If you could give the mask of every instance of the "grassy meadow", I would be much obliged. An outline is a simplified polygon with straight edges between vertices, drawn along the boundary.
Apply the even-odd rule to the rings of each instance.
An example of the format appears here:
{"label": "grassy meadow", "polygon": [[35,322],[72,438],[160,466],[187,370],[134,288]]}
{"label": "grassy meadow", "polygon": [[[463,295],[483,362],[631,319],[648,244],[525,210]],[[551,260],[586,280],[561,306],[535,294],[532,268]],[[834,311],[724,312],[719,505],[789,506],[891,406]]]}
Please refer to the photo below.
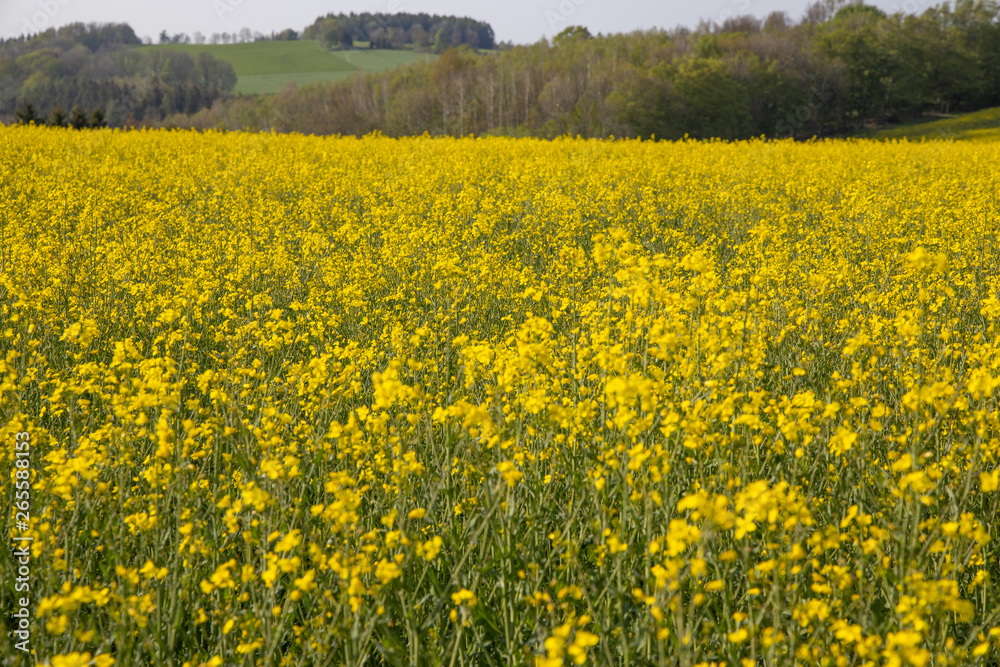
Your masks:
{"label": "grassy meadow", "polygon": [[867,137],[886,140],[903,139],[911,141],[935,140],[993,141],[1000,138],[1000,107],[992,107],[978,111],[903,124],[861,133]]}
{"label": "grassy meadow", "polygon": [[[999,143],[843,141],[658,142],[585,140],[324,138],[289,135],[0,127],[0,435],[10,538],[31,537],[31,663],[65,665],[679,665],[929,666],[997,664],[1000,635],[1000,410]],[[15,480],[31,477],[27,529],[15,525]],[[14,560],[1,560],[0,607],[15,608]],[[0,639],[3,664],[23,664],[9,632]],[[16,455],[18,432],[31,436],[30,458]]]}
{"label": "grassy meadow", "polygon": [[206,52],[231,64],[238,78],[234,92],[249,95],[275,93],[292,81],[300,86],[316,83],[341,80],[362,72],[378,72],[419,62],[433,61],[437,55],[406,50],[365,49],[334,51],[323,49],[318,41],[310,40],[268,41],[213,45],[175,44],[135,47],[141,51],[178,50],[194,55],[200,52]]}

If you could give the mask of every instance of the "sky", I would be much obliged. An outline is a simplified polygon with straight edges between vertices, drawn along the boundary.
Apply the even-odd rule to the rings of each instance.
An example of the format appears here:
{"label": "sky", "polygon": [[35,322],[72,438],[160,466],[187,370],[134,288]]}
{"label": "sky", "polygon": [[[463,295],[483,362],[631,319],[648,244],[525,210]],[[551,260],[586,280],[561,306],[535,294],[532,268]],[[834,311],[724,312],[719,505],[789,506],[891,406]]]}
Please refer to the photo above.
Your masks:
{"label": "sky", "polygon": [[[244,27],[267,34],[289,28],[300,31],[323,14],[345,12],[419,13],[464,16],[488,22],[493,27],[497,41],[508,41],[518,44],[534,43],[544,36],[550,38],[569,25],[584,25],[592,34],[627,32],[640,29],[686,27],[695,28],[702,20],[720,23],[728,17],[749,14],[763,18],[773,11],[785,11],[795,21],[800,20],[810,2],[805,0],[545,0],[356,0],[348,2],[324,0],[120,0],[0,0],[0,37],[10,37],[76,22],[124,22],[130,24],[140,37],[148,36],[156,41],[160,32],[194,34],[235,33]],[[942,0],[868,0],[866,4],[873,4],[888,12],[919,13]]]}

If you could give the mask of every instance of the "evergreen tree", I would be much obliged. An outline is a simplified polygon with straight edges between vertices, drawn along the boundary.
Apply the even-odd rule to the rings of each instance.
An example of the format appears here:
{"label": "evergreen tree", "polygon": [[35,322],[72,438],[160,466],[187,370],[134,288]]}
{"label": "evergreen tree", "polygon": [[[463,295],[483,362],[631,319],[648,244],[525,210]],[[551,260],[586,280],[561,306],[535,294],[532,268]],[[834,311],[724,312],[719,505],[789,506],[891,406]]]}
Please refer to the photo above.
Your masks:
{"label": "evergreen tree", "polygon": [[68,121],[67,115],[61,106],[57,106],[50,114],[49,125],[56,127],[67,127]]}
{"label": "evergreen tree", "polygon": [[70,126],[77,130],[86,128],[88,123],[86,116],[79,106],[74,106],[70,113],[69,120]]}
{"label": "evergreen tree", "polygon": [[42,119],[37,115],[33,105],[29,102],[25,102],[21,109],[14,114],[18,124],[27,125],[33,123],[41,123]]}

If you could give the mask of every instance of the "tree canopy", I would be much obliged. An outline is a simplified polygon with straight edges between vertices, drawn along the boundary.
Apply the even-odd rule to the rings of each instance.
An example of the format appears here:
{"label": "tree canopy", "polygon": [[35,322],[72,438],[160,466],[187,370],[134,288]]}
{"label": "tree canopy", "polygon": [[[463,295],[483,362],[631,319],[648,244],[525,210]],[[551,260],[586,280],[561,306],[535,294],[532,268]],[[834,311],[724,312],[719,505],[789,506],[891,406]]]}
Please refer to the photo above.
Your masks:
{"label": "tree canopy", "polygon": [[192,126],[287,130],[325,134],[361,134],[375,130],[394,136],[413,134],[502,134],[550,137],[567,133],[591,137],[626,136],[666,138],[830,135],[931,114],[944,114],[1000,105],[1000,8],[995,0],[963,0],[927,9],[919,15],[885,12],[870,6],[838,0],[820,0],[796,23],[783,12],[764,17],[733,16],[718,24],[703,24],[699,29],[651,30],[627,34],[593,35],[584,27],[570,25],[552,40],[481,55],[466,47],[445,52],[436,63],[359,77],[348,81],[289,90],[272,98],[240,100],[182,121]]}
{"label": "tree canopy", "polygon": [[161,50],[145,52],[131,48],[140,43],[131,27],[124,24],[89,24],[75,23],[32,36],[0,42],[0,116],[9,116],[29,105],[40,114],[55,114],[49,119],[63,121],[62,109],[102,109],[102,118],[114,125],[157,120],[174,113],[193,113],[208,106],[234,88],[237,78],[231,65],[204,52],[193,56],[185,52]]}
{"label": "tree canopy", "polygon": [[146,54],[128,47],[131,29],[74,27],[0,45],[0,116],[10,117],[30,101],[33,114],[45,119],[55,109],[106,107],[108,124],[121,125],[128,116],[146,124],[209,128],[290,131],[321,134],[363,134],[377,130],[390,136],[492,134],[551,137],[569,133],[590,137],[729,138],[831,135],[932,114],[947,114],[1000,105],[1000,6],[996,0],[959,0],[926,9],[917,16],[839,0],[819,0],[796,22],[780,11],[765,17],[735,16],[691,30],[683,28],[594,35],[582,26],[568,26],[553,39],[522,46],[494,45],[492,28],[473,20],[417,14],[333,14],[321,17],[304,34],[342,48],[359,42],[439,49],[440,59],[387,72],[360,74],[341,82],[289,88],[276,95],[237,99],[226,94],[236,81],[230,66],[209,57],[163,52]]}
{"label": "tree canopy", "polygon": [[327,47],[351,47],[354,42],[366,42],[373,48],[393,49],[409,47],[423,48],[432,47],[438,52],[462,45],[475,49],[494,49],[494,35],[492,27],[487,23],[466,18],[425,14],[398,13],[392,14],[366,12],[358,14],[352,13],[329,14],[319,18],[303,32],[303,38],[320,40]]}

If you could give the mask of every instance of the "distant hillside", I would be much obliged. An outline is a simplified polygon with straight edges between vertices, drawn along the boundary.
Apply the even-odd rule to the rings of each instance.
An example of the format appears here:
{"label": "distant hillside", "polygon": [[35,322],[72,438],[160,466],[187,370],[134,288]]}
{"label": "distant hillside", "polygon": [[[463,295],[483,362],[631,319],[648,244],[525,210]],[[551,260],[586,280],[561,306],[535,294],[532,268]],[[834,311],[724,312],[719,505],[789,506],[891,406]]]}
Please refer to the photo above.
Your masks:
{"label": "distant hillside", "polygon": [[[743,16],[693,31],[683,29],[592,36],[586,28],[570,26],[551,39],[486,54],[463,48],[447,50],[433,65],[419,64],[398,72],[366,74],[347,81],[302,88],[285,95],[251,101],[235,100],[171,122],[183,126],[362,135],[376,130],[387,135],[473,135],[637,137],[662,139],[837,136],[927,118],[929,114],[950,115],[1000,106],[1000,4],[962,2],[931,7],[918,16],[901,12],[889,15],[874,7],[831,1],[814,5],[798,25],[778,11],[765,19]],[[971,137],[993,132],[965,121]]]}
{"label": "distant hillside", "polygon": [[[915,15],[839,0],[818,0],[797,24],[781,11],[763,18],[740,16],[690,29],[594,35],[578,25],[531,45],[488,50],[493,31],[473,20],[419,15],[328,15],[304,31],[314,40],[297,40],[290,30],[261,42],[247,29],[221,38],[225,45],[204,45],[204,37],[177,35],[155,48],[127,45],[135,36],[124,32],[54,34],[5,46],[7,56],[0,58],[0,103],[74,99],[90,93],[114,102],[108,114],[111,123],[157,126],[301,132],[318,134],[469,135],[636,137],[661,139],[841,136],[881,126],[884,136],[930,136],[913,121],[1000,107],[1000,2],[946,2]],[[994,131],[992,111],[930,126],[929,133],[986,136]],[[238,96],[229,92],[274,93],[290,82],[302,84],[276,95]],[[359,48],[382,44],[385,38],[398,50]],[[107,42],[93,50],[86,42]],[[442,49],[432,63],[430,52]]]}
{"label": "distant hillside", "polygon": [[76,23],[0,42],[0,123],[31,122],[80,127],[107,124],[112,126],[157,125],[169,116],[188,115],[210,108],[216,101],[238,94],[252,95],[277,93],[291,82],[303,88],[311,84],[335,83],[362,73],[374,74],[417,63],[432,64],[440,52],[458,45],[490,50],[495,45],[491,26],[468,18],[419,14],[364,14],[320,16],[306,31],[305,40],[291,28],[266,35],[244,28],[236,33],[213,34],[209,39],[199,33],[169,35],[161,31],[160,44],[143,46],[128,24]]}
{"label": "distant hillside", "polygon": [[232,66],[206,53],[193,55],[177,51],[144,51],[135,47],[141,42],[127,24],[89,24],[75,23],[35,35],[0,41],[0,120],[43,121],[64,126],[74,115],[79,126],[84,116],[98,119],[95,124],[126,125],[148,120],[154,123],[166,114],[182,113],[189,114],[211,106],[216,100],[229,94],[238,80]]}
{"label": "distant hillside", "polygon": [[140,52],[181,51],[191,54],[207,53],[231,65],[238,77],[234,92],[250,95],[276,93],[291,81],[300,86],[316,83],[339,81],[361,72],[379,72],[419,62],[433,62],[438,56],[428,53],[420,53],[408,50],[362,49],[331,51],[326,49],[316,40],[264,41],[222,45],[171,44],[137,47]]}
{"label": "distant hillside", "polygon": [[879,139],[931,140],[935,139],[970,140],[1000,140],[1000,107],[993,107],[969,113],[898,125],[858,134],[858,135]]}

